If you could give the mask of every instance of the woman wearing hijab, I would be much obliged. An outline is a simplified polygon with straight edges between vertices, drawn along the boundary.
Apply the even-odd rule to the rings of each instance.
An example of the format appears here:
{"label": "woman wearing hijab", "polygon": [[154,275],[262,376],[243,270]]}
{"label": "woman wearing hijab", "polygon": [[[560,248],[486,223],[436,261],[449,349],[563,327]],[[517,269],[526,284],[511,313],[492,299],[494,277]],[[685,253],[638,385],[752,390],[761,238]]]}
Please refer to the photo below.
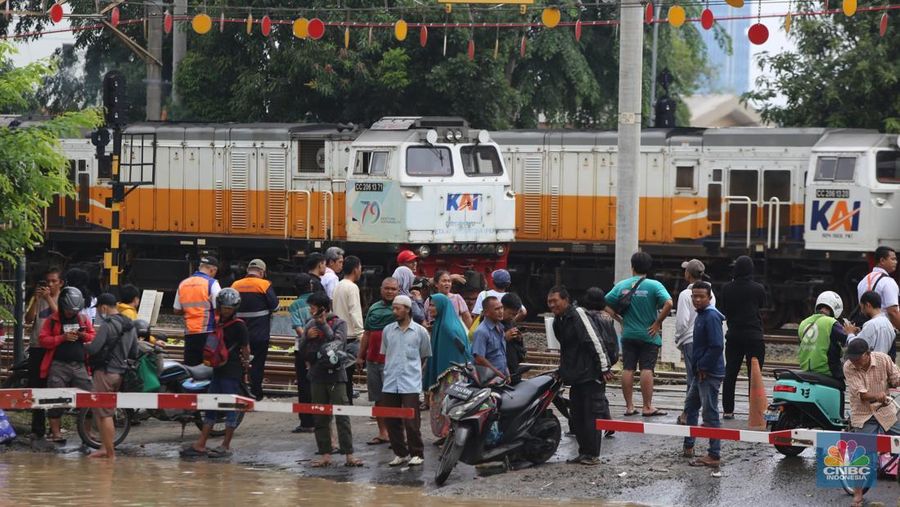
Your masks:
{"label": "woman wearing hijab", "polygon": [[415,281],[415,276],[412,270],[408,267],[404,265],[400,265],[395,270],[391,276],[398,281],[399,287],[399,295],[409,296],[413,303],[411,308],[413,321],[419,324],[423,324],[425,317],[420,293],[417,297],[418,291],[414,294],[411,290],[412,286]]}
{"label": "woman wearing hijab", "polygon": [[432,406],[436,408],[431,411],[432,430],[437,437],[441,438],[445,437],[449,428],[449,422],[440,412],[437,407],[441,406],[447,388],[455,379],[443,374],[450,366],[451,362],[464,363],[472,360],[471,346],[468,340],[466,330],[458,316],[456,310],[448,297],[439,293],[431,297],[431,312],[434,319],[431,334],[432,356],[428,359],[424,385],[432,395]]}

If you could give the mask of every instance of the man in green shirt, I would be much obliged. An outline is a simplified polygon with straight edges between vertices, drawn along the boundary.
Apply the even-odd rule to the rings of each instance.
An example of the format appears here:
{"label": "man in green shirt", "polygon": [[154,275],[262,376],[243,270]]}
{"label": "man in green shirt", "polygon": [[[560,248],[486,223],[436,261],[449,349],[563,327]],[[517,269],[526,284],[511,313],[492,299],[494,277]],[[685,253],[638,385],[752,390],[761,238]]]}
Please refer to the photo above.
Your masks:
{"label": "man in green shirt", "polygon": [[644,252],[636,252],[631,259],[633,276],[617,283],[606,296],[607,307],[606,311],[623,325],[622,344],[623,374],[622,387],[626,405],[626,416],[636,415],[638,411],[633,406],[633,380],[635,368],[639,365],[641,372],[640,382],[643,404],[642,415],[646,417],[666,415],[664,411],[652,407],[653,383],[653,373],[661,344],[661,325],[673,307],[671,296],[661,283],[647,278],[652,265],[652,257]]}
{"label": "man in green shirt", "polygon": [[837,293],[830,291],[825,291],[818,296],[815,307],[816,313],[804,320],[798,327],[798,334],[800,341],[798,352],[798,361],[801,370],[814,372],[833,377],[843,383],[844,379],[842,359],[842,347],[846,345],[848,337],[844,327],[839,320],[843,311],[843,303],[841,298]]}

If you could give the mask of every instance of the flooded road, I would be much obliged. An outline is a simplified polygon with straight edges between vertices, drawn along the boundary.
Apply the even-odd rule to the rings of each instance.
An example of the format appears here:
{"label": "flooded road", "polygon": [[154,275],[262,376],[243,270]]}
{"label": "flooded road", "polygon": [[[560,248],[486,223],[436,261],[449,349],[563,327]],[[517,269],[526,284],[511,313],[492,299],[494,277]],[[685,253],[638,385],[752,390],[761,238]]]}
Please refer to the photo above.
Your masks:
{"label": "flooded road", "polygon": [[[218,505],[327,506],[394,507],[485,506],[485,500],[450,499],[425,496],[421,488],[382,486],[299,477],[292,473],[264,468],[250,467],[225,463],[195,462],[128,457],[118,459],[114,462],[90,459],[77,455],[52,455],[15,452],[0,453],[0,506],[30,505],[35,506],[84,506],[88,505],[125,506],[181,505],[188,506]],[[538,501],[520,501],[499,502],[491,500],[490,505],[525,507],[544,505]],[[598,505],[598,503],[563,502],[558,505]]]}

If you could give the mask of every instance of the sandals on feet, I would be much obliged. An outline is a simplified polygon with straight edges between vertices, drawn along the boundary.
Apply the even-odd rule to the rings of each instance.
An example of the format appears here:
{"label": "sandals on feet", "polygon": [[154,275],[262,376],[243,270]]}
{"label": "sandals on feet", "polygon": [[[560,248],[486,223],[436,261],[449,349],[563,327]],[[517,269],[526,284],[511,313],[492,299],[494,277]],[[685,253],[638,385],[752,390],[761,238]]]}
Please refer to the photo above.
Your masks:
{"label": "sandals on feet", "polygon": [[389,443],[389,440],[376,436],[367,442],[365,443],[368,445],[379,445]]}
{"label": "sandals on feet", "polygon": [[640,412],[638,410],[634,409],[633,410],[624,412],[624,416],[626,416],[627,417],[636,415]]}
{"label": "sandals on feet", "polygon": [[330,460],[326,461],[327,460],[318,459],[320,460],[314,460],[309,463],[309,466],[315,468],[326,468],[331,466],[331,462]]}
{"label": "sandals on feet", "polygon": [[364,462],[360,459],[354,458],[353,460],[349,459],[345,461],[344,466],[347,467],[360,467],[364,466]]}
{"label": "sandals on feet", "polygon": [[642,413],[641,415],[644,417],[649,417],[664,416],[668,413],[664,411],[659,409],[655,409],[653,412],[649,413]]}
{"label": "sandals on feet", "polygon": [[228,458],[233,455],[232,451],[221,446],[213,449],[208,450],[207,455],[210,458]]}
{"label": "sandals on feet", "polygon": [[179,452],[179,455],[184,458],[194,458],[205,457],[208,455],[208,451],[200,451],[196,449],[192,446],[190,446],[183,449]]}

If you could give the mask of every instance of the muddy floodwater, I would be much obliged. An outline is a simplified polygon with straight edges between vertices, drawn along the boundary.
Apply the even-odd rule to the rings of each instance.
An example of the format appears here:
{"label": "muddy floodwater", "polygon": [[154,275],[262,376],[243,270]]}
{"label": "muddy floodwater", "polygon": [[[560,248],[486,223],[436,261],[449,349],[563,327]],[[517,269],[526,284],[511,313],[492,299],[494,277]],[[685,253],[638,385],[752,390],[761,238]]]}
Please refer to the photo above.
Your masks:
{"label": "muddy floodwater", "polygon": [[[246,506],[253,505],[284,506],[329,505],[378,507],[499,506],[521,507],[546,505],[542,502],[451,499],[425,496],[420,488],[370,485],[299,477],[291,473],[277,470],[203,461],[191,462],[124,457],[112,462],[90,459],[75,455],[47,455],[13,452],[0,453],[0,506],[141,506],[164,505],[203,506]],[[559,505],[598,505],[598,503],[579,503],[553,502]]]}

